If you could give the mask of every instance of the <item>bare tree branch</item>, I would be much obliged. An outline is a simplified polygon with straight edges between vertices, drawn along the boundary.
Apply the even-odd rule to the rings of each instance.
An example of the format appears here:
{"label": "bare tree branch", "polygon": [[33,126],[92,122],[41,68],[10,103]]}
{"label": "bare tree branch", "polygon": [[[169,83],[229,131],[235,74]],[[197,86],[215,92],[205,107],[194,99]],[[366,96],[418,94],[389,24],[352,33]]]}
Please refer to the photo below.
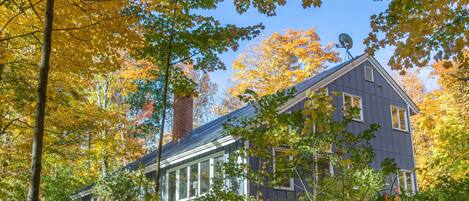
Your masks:
{"label": "bare tree branch", "polygon": [[[53,31],[68,31],[84,29],[92,27],[99,24],[104,21],[112,20],[117,19],[128,16],[126,15],[122,16],[115,17],[105,18],[85,26],[79,27],[61,28],[53,29]],[[36,30],[31,32],[30,32],[14,36],[2,38],[0,38],[0,41],[5,41],[14,39],[31,35],[42,32],[42,30]]]}
{"label": "bare tree branch", "polygon": [[36,15],[36,16],[41,23],[42,25],[43,23],[43,22],[39,15],[35,9],[33,3],[32,5],[31,0],[28,0],[29,3],[31,8]]}
{"label": "bare tree branch", "polygon": [[[34,6],[42,2],[44,0],[41,0],[35,3],[36,4],[31,4],[31,3],[30,1],[31,6],[24,9],[22,11],[21,8],[17,5],[20,10],[19,13],[14,16],[8,20],[4,26],[2,26],[1,30],[0,28],[0,33],[5,29],[7,25],[17,17],[22,14],[25,13],[23,12],[29,9],[29,8],[33,8],[34,10]],[[0,6],[6,2],[8,0],[4,0],[0,5]],[[42,22],[39,17],[39,19],[41,22],[42,24]],[[35,9],[34,12],[36,12]]]}

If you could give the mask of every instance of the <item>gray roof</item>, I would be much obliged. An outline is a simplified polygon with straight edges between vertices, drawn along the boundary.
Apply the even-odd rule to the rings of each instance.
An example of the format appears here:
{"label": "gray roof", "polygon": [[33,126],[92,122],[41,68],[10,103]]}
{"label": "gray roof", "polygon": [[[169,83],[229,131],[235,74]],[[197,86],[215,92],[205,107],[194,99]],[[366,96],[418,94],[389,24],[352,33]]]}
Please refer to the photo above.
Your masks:
{"label": "gray roof", "polygon": [[[163,146],[161,158],[162,161],[166,159],[192,149],[217,140],[223,137],[223,132],[221,132],[224,123],[229,119],[241,116],[248,116],[253,114],[254,110],[251,105],[247,105],[228,114],[211,121],[195,129],[185,138],[181,139],[179,143],[175,143],[169,142]],[[335,72],[363,55],[360,55],[333,67],[329,68],[322,72],[295,85],[296,93],[299,94]],[[124,167],[124,169],[131,170],[135,170],[142,166],[146,167],[157,162],[156,161],[157,151],[154,151],[131,163]],[[93,186],[88,186],[80,191],[84,191],[91,188]]]}
{"label": "gray roof", "polygon": [[[174,143],[170,142],[164,145],[162,151],[161,160],[164,160],[168,158],[211,142],[220,139],[224,135],[220,131],[227,120],[233,118],[240,116],[249,116],[255,111],[251,105],[247,105],[226,115],[220,117],[197,128],[193,130],[187,137],[182,139],[179,143]],[[296,93],[301,93],[328,76],[360,57],[360,55],[324,71],[318,74],[295,85]],[[133,170],[141,166],[145,167],[156,162],[157,151],[153,151],[125,167],[127,169]]]}

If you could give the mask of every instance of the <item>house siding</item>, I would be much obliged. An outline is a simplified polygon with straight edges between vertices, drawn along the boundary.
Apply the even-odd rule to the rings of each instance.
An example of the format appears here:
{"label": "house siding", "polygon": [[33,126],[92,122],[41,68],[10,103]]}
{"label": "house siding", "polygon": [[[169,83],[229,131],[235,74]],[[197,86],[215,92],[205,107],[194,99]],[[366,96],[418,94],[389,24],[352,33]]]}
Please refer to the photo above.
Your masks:
{"label": "house siding", "polygon": [[[362,97],[363,117],[363,122],[352,121],[349,125],[348,130],[353,133],[359,133],[369,128],[371,124],[375,123],[380,125],[380,129],[375,133],[376,137],[371,142],[375,152],[375,158],[371,165],[374,168],[380,168],[380,163],[386,158],[394,158],[399,168],[411,170],[416,166],[414,164],[411,135],[411,130],[405,132],[393,129],[392,124],[390,106],[393,105],[407,109],[407,117],[409,114],[407,104],[378,72],[374,68],[374,82],[366,81],[364,75],[364,65],[372,66],[372,64],[366,61],[343,76],[326,86],[330,91],[345,92]],[[343,119],[343,113],[341,109],[343,105],[343,97],[334,97],[334,103],[337,108],[333,116],[337,120]]]}
{"label": "house siding", "polygon": [[[362,97],[363,118],[363,122],[353,121],[348,125],[348,131],[354,133],[359,133],[369,128],[371,124],[375,123],[380,125],[380,129],[375,133],[375,137],[371,142],[376,156],[370,165],[376,169],[380,169],[380,164],[384,159],[389,158],[394,159],[400,169],[414,170],[414,166],[413,149],[411,135],[410,122],[408,122],[408,132],[399,131],[392,128],[390,105],[406,108],[407,112],[407,119],[410,121],[408,105],[391,86],[379,72],[373,67],[374,82],[366,81],[364,75],[364,66],[374,66],[368,61],[364,62],[326,86],[330,92],[344,92]],[[274,188],[260,188],[264,199],[265,200],[292,201],[297,200],[297,197],[301,195],[302,191],[297,188],[293,191],[273,189]],[[338,121],[343,120],[344,115],[342,111],[343,101],[342,95],[338,96],[333,96],[333,104],[337,107],[333,115],[334,119]],[[292,107],[288,110],[298,110],[304,108],[304,101],[302,101]],[[258,188],[252,183],[250,186],[250,195],[255,196]],[[295,178],[295,186],[302,186],[299,180]],[[253,169],[256,169],[255,160],[251,160]],[[414,180],[416,181],[415,173]]]}

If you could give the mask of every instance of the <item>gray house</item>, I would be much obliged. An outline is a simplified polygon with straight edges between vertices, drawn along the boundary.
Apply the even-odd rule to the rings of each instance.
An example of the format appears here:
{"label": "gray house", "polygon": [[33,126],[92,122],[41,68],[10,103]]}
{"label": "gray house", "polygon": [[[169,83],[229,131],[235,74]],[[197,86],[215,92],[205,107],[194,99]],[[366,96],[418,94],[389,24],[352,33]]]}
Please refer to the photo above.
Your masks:
{"label": "gray house", "polygon": [[[344,92],[342,97],[334,97],[334,103],[337,109],[333,116],[338,120],[342,119],[344,114],[341,109],[344,104],[357,105],[361,108],[361,114],[349,126],[350,132],[362,132],[374,122],[382,126],[376,134],[376,138],[371,141],[375,152],[375,158],[371,165],[374,169],[379,167],[380,162],[387,158],[393,158],[401,169],[398,175],[398,181],[393,188],[411,192],[418,191],[417,179],[413,170],[415,165],[409,117],[419,112],[418,108],[378,62],[371,56],[364,54],[329,69],[296,85],[297,95],[285,105],[282,111],[302,108],[308,89],[326,88],[330,91]],[[220,163],[227,160],[228,155],[245,145],[240,139],[236,139],[231,136],[224,136],[222,131],[224,122],[231,118],[246,115],[253,115],[254,109],[248,105],[244,107],[192,130],[180,140],[171,142],[163,146],[162,153],[162,187],[161,196],[164,201],[191,200],[209,191],[211,186],[211,178],[218,177],[223,173],[217,172],[215,166]],[[278,188],[263,188],[263,198],[270,200],[296,200],[297,195],[302,192],[296,187],[300,182],[293,178],[290,183]],[[125,167],[126,169],[133,170],[140,166],[145,167],[145,171],[149,177],[154,177],[156,166],[156,152],[152,152]],[[248,180],[239,181],[238,194],[253,195],[257,192]],[[89,201],[93,200],[91,193],[92,185],[76,194],[84,201]],[[186,125],[179,125],[175,120],[175,126],[188,126]],[[193,123],[187,122],[190,126]]]}

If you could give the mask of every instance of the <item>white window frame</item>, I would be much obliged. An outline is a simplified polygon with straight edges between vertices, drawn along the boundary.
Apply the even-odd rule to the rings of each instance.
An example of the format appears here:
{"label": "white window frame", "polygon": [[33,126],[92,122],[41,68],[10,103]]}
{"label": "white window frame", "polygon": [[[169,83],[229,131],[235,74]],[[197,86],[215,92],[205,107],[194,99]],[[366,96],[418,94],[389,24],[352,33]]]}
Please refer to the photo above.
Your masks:
{"label": "white window frame", "polygon": [[356,97],[360,99],[360,118],[352,118],[352,120],[360,122],[364,122],[363,104],[363,100],[361,96],[351,94],[346,92],[342,92],[343,102],[342,107],[344,110],[344,116],[346,111],[345,110],[345,96],[350,96],[351,98],[351,107],[353,107],[353,98]]}
{"label": "white window frame", "polygon": [[[209,192],[213,186],[214,167],[213,169],[214,163],[214,158],[218,157],[222,157],[224,162],[226,162],[226,159],[224,151],[222,151],[204,157],[190,162],[173,168],[166,170],[166,180],[164,181],[166,184],[166,192],[169,192],[169,173],[176,172],[176,190],[175,201],[185,201],[192,200],[198,197],[205,195],[207,192],[201,194],[200,191],[201,178],[200,173],[201,173],[200,164],[203,161],[209,160],[209,173],[210,185]],[[179,199],[179,170],[185,167],[187,167],[187,187],[186,185],[187,191],[187,198]],[[198,168],[197,181],[197,191],[195,196],[190,196],[190,166],[196,164],[197,164]],[[169,200],[169,193],[166,193],[164,200]],[[224,171],[223,174],[225,177]]]}
{"label": "white window frame", "polygon": [[[334,173],[334,168],[333,164],[331,160],[329,160],[329,171],[332,176],[336,173]],[[333,150],[333,144],[330,144],[329,147],[328,153],[332,154]],[[316,126],[314,123],[313,127],[313,131],[315,134],[316,130]]]}
{"label": "white window frame", "polygon": [[[409,128],[409,124],[408,119],[407,109],[405,109],[405,108],[393,105],[390,105],[391,124],[391,127],[396,130],[398,130],[404,132],[408,132]],[[405,116],[404,114],[405,122],[405,129],[401,129],[400,126],[401,128],[400,110],[404,110]],[[397,113],[398,120],[397,118],[398,128],[394,127],[393,116],[393,108],[396,108],[398,115]]]}
{"label": "white window frame", "polygon": [[[289,182],[290,186],[274,186],[273,188],[277,190],[283,190],[290,191],[294,191],[294,179],[293,177],[289,179]],[[278,150],[285,150],[286,148],[281,147],[277,147],[272,149],[273,159],[273,171],[275,171],[275,152]],[[291,156],[289,156],[290,160],[293,160],[293,157]]]}
{"label": "white window frame", "polygon": [[[414,175],[412,171],[404,169],[400,169],[397,174],[397,182],[398,190],[400,194],[403,193],[412,193],[412,194],[416,192],[415,185]],[[403,188],[401,188],[401,183],[399,177],[401,176],[401,172],[408,173],[410,173],[411,181],[411,192],[407,192],[407,186],[410,184],[407,184],[407,174],[403,174],[404,176],[403,180],[404,182]],[[404,192],[401,192],[401,189],[404,189]]]}
{"label": "white window frame", "polygon": [[[365,65],[364,68],[364,74],[365,80],[370,82],[374,82],[374,71],[372,66]],[[372,70],[370,71],[371,73],[371,80],[367,79],[366,74],[367,69],[368,69]]]}

